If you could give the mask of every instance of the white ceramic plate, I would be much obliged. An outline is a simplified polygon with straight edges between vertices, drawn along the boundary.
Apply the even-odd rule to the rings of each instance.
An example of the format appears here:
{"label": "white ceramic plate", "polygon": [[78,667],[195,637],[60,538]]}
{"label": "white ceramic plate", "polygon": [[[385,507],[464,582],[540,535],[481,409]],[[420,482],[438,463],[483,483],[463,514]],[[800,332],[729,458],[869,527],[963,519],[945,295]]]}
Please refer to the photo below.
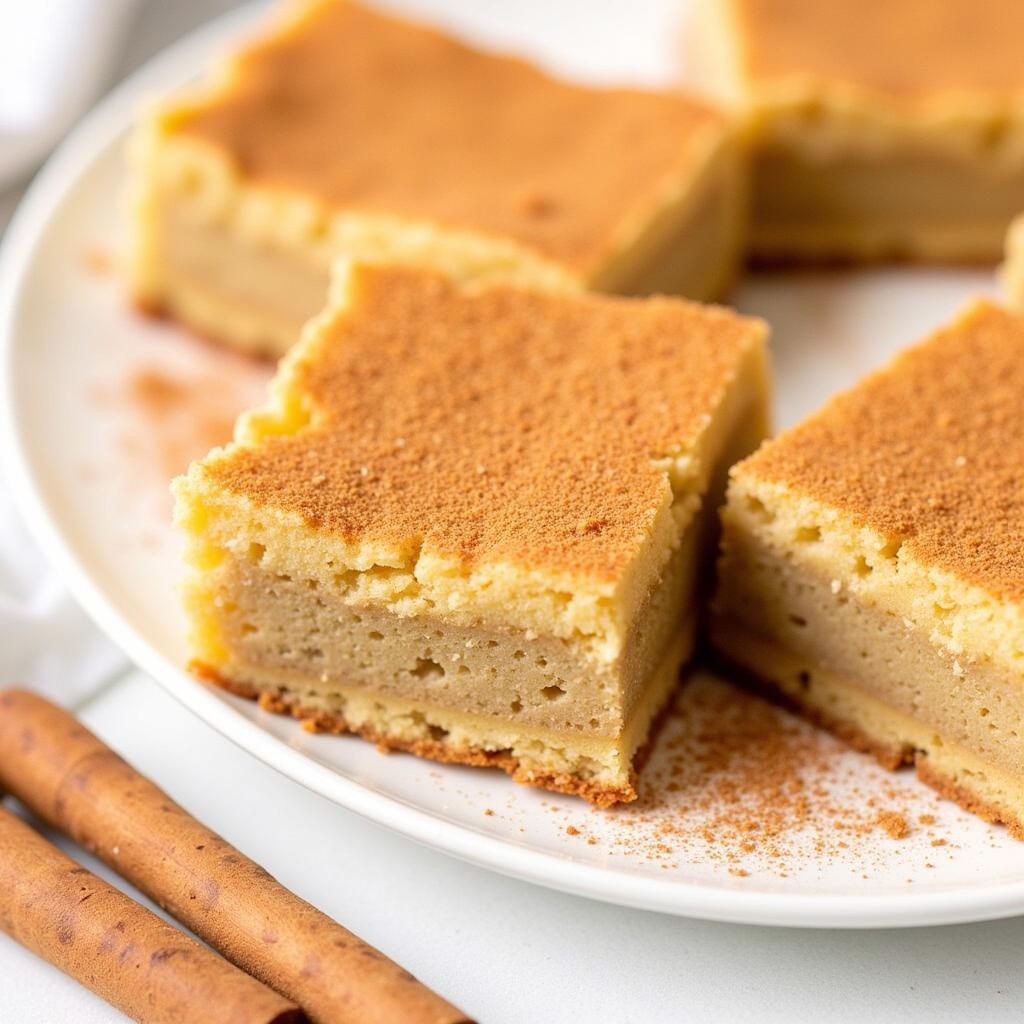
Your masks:
{"label": "white ceramic plate", "polygon": [[[84,122],[37,179],[6,239],[2,266],[3,436],[19,501],[36,535],[83,605],[130,656],[203,720],[287,775],[339,804],[419,841],[490,868],[574,893],[664,912],[743,922],[835,927],[928,924],[999,917],[1024,912],[1024,846],[934,797],[910,776],[886,776],[861,757],[834,749],[837,797],[911,809],[912,835],[896,841],[877,828],[827,846],[813,830],[786,838],[794,851],[783,867],[762,856],[723,861],[701,845],[701,814],[659,808],[605,813],[517,786],[498,773],[439,766],[400,755],[385,757],[355,738],[311,737],[293,724],[201,685],[184,673],[183,620],[175,597],[176,543],[168,524],[167,476],[204,435],[260,392],[267,372],[190,341],[173,328],[141,320],[129,310],[115,275],[97,273],[97,251],[114,252],[122,235],[123,140],[142,97],[167,90],[194,75],[253,19],[254,11],[241,11],[177,46],[120,88]],[[752,278],[737,293],[739,307],[773,322],[780,422],[789,423],[948,316],[970,293],[995,290],[993,274],[956,271],[882,270]],[[407,3],[488,42],[504,42],[577,76],[664,80],[676,51],[678,2],[617,4],[562,0],[556,16],[547,2]],[[204,389],[206,405],[175,413],[176,391],[168,379]],[[919,826],[920,813],[935,815],[934,826]]]}

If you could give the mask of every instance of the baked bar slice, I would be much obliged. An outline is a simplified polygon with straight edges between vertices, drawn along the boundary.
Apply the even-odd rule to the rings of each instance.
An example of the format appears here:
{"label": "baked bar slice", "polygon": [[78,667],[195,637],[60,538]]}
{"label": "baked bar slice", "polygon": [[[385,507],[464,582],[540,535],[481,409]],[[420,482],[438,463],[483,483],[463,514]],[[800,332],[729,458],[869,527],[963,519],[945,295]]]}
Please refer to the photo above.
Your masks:
{"label": "baked bar slice", "polygon": [[340,253],[366,260],[439,264],[461,278],[503,277],[547,288],[583,287],[626,293],[671,292],[702,299],[721,294],[734,273],[745,215],[744,161],[726,116],[705,104],[667,93],[581,87],[554,80],[522,61],[479,52],[436,31],[341,0],[292,3],[273,29],[228,60],[208,83],[161,106],[141,125],[134,142],[133,292],[142,307],[171,314],[199,332],[251,351],[280,355],[298,338],[302,324],[324,306],[331,263]]}
{"label": "baked bar slice", "polygon": [[707,90],[746,116],[754,150],[752,252],[760,261],[864,261],[893,258],[927,262],[997,262],[1010,218],[1024,207],[1024,111],[1019,102],[1024,80],[1020,41],[1024,34],[1024,5],[1017,0],[893,0],[873,5],[853,0],[701,0],[692,46],[695,75]]}
{"label": "baked bar slice", "polygon": [[608,804],[635,797],[635,760],[693,647],[697,585],[710,540],[708,506],[723,492],[727,464],[752,450],[766,431],[765,327],[761,322],[679,300],[531,292],[504,285],[472,288],[425,269],[359,265],[343,268],[327,312],[312,322],[279,370],[268,406],[241,418],[233,445],[215,450],[175,483],[176,517],[188,538],[186,594],[196,669],[203,676],[326,731],[353,731],[382,745],[452,762],[499,765],[523,781]]}
{"label": "baked bar slice", "polygon": [[950,798],[1024,836],[1024,376],[1024,319],[980,300],[942,329],[734,468],[729,486],[713,631],[714,644],[725,656],[812,717],[891,766],[913,762],[920,776]]}

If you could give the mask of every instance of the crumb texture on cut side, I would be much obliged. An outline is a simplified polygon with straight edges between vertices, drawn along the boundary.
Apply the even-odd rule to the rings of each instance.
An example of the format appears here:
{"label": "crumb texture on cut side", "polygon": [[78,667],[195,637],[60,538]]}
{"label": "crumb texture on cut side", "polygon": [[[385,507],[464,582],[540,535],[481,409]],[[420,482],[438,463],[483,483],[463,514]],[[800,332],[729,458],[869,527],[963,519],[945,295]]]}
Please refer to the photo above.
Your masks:
{"label": "crumb texture on cut side", "polygon": [[167,110],[160,119],[161,133],[194,141],[229,158],[233,172],[270,190],[309,196],[333,207],[475,230],[518,242],[552,260],[583,270],[600,265],[630,225],[640,228],[650,209],[684,192],[728,130],[726,118],[714,109],[676,94],[622,89],[589,89],[553,80],[522,61],[481,53],[438,32],[377,13],[346,0],[320,0],[290,22],[235,56],[209,88]]}
{"label": "crumb texture on cut side", "polygon": [[549,296],[502,288],[466,292],[435,275],[396,268],[355,267],[347,279],[347,305],[315,326],[281,372],[275,408],[242,424],[242,443],[208,458],[194,472],[202,479],[255,505],[293,514],[323,534],[451,559],[462,565],[511,561],[527,570],[562,572],[614,580],[659,530],[672,547],[673,501],[679,495],[680,528],[694,513],[714,466],[702,447],[723,428],[714,416],[762,356],[763,324],[681,301]]}
{"label": "crumb texture on cut side", "polygon": [[746,74],[753,80],[803,78],[850,83],[894,98],[911,99],[937,93],[1018,93],[1024,86],[1024,66],[1020,58],[1020,40],[1024,34],[1024,5],[1017,0],[941,0],[893,0],[874,16],[861,0],[719,0],[731,4],[736,13]]}

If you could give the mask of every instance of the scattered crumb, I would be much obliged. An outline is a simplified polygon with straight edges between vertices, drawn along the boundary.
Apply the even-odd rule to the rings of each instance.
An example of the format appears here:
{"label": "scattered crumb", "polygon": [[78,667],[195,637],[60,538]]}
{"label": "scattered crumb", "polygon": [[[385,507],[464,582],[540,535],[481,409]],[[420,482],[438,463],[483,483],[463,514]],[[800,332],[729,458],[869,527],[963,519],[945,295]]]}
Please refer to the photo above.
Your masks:
{"label": "scattered crumb", "polygon": [[[592,811],[602,818],[588,833],[587,844],[601,843],[606,858],[625,857],[663,871],[687,865],[717,866],[737,878],[756,872],[774,877],[817,876],[837,865],[847,865],[854,876],[869,881],[879,872],[891,871],[893,852],[878,842],[879,829],[896,840],[912,835],[911,821],[936,821],[934,814],[920,814],[920,796],[882,768],[850,752],[842,743],[771,703],[705,673],[697,673],[681,691],[642,776],[641,796],[636,802],[606,811]],[[570,835],[581,834],[583,810],[575,806],[546,805],[557,816],[558,828]],[[922,846],[936,834],[920,837]]]}
{"label": "scattered crumb", "polygon": [[115,261],[110,251],[101,246],[93,245],[83,250],[81,254],[81,265],[88,271],[95,274],[109,275],[115,270]]}
{"label": "scattered crumb", "polygon": [[924,826],[934,825],[936,821],[935,815],[930,814],[921,814],[918,820]]}
{"label": "scattered crumb", "polygon": [[115,464],[101,471],[102,476],[116,475],[117,482],[134,496],[159,502],[160,519],[166,521],[170,497],[167,485],[171,479],[186,470],[190,462],[231,439],[238,414],[264,401],[271,368],[228,353],[214,351],[205,346],[197,353],[194,347],[181,350],[180,365],[173,367],[162,360],[142,362],[121,380],[105,380],[93,393],[94,400],[113,418]]}
{"label": "scattered crumb", "polygon": [[487,808],[482,812],[486,816],[493,816],[495,812],[492,808]]}
{"label": "scattered crumb", "polygon": [[909,833],[909,827],[906,818],[901,814],[891,811],[881,811],[878,816],[878,824],[892,839],[901,839],[906,838]]}

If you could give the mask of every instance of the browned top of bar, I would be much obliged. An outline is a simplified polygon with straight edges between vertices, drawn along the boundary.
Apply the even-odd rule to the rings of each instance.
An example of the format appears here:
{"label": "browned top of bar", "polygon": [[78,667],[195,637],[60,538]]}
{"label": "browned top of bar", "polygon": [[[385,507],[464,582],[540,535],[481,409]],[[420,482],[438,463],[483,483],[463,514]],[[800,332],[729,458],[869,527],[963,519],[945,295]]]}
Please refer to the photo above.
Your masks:
{"label": "browned top of bar", "polygon": [[751,350],[762,344],[764,325],[724,310],[673,299],[626,299],[592,295],[551,295],[500,288],[468,293],[438,276],[410,269],[365,267],[354,270],[351,305],[299,348],[292,391],[309,398],[316,410],[312,426],[293,436],[274,437],[206,463],[212,481],[264,505],[299,513],[313,526],[353,541],[412,542],[467,562],[494,561],[611,578],[640,550],[658,509],[669,501],[670,481],[652,460],[687,449],[703,434]]}
{"label": "browned top of bar", "polygon": [[510,238],[581,270],[599,263],[632,215],[644,215],[671,179],[694,174],[706,158],[707,129],[725,125],[721,114],[679,96],[627,90],[596,90],[554,81],[522,61],[483,54],[433,30],[372,12],[346,0],[319,0],[306,15],[240,54],[226,85],[197,102],[180,105],[163,119],[170,130],[202,139],[226,151],[242,173],[254,182],[310,193],[333,206],[415,218]]}
{"label": "browned top of bar", "polygon": [[915,556],[1009,600],[1024,601],[1024,319],[981,300],[946,327],[827,404],[822,410],[769,444],[743,464],[745,471],[792,487],[905,544]]}
{"label": "browned top of bar", "polygon": [[905,97],[945,91],[1004,92],[1024,88],[1024,64],[1020,42],[1024,37],[1024,4],[1017,0],[767,0],[731,0],[742,22],[744,64],[753,79],[769,79],[802,73],[824,81],[844,81],[884,93]]}

